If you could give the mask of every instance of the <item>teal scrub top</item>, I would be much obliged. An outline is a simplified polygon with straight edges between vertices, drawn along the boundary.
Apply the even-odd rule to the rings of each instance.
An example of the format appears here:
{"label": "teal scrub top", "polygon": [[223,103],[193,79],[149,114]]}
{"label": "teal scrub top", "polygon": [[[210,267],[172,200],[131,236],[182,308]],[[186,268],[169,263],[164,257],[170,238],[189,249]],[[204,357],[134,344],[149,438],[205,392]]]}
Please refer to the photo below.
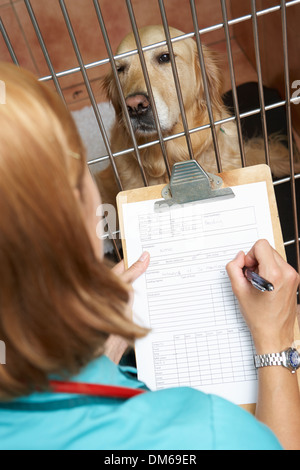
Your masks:
{"label": "teal scrub top", "polygon": [[[213,449],[281,449],[279,442],[269,429],[258,421],[249,413],[237,406],[217,396],[205,394],[192,388],[184,387],[144,393],[126,400],[75,395],[70,394],[38,393],[7,403],[0,403],[0,450],[129,450],[190,450]],[[78,376],[73,378],[73,382],[98,383],[139,388],[146,388],[136,377],[136,369],[118,366],[103,356],[88,365]]]}

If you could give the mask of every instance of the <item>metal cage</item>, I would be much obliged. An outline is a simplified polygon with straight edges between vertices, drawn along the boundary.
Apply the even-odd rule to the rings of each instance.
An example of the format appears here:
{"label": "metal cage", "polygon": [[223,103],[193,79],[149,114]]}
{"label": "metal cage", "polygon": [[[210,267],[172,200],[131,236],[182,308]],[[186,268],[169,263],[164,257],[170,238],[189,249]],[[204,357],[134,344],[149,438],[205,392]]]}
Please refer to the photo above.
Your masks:
{"label": "metal cage", "polygon": [[[287,27],[287,9],[299,12],[300,0],[286,1],[282,0],[276,4],[265,9],[257,10],[255,0],[249,0],[250,10],[248,14],[232,19],[228,19],[228,12],[226,0],[220,0],[220,9],[223,21],[200,30],[198,20],[197,7],[201,6],[201,0],[189,0],[190,13],[192,18],[193,28],[184,35],[174,39],[170,38],[167,14],[164,0],[157,0],[162,23],[166,36],[166,41],[171,57],[172,68],[184,127],[184,133],[165,138],[161,131],[159,121],[156,114],[157,139],[147,145],[160,145],[168,173],[170,177],[170,168],[165,148],[166,140],[185,136],[191,159],[193,155],[193,150],[191,142],[191,134],[209,128],[211,130],[218,170],[222,172],[222,157],[219,150],[215,130],[215,126],[222,124],[230,120],[236,121],[238,133],[241,157],[241,166],[245,165],[243,141],[241,122],[247,116],[260,115],[265,148],[266,163],[269,164],[268,140],[268,134],[266,122],[266,111],[277,108],[284,108],[286,113],[287,127],[287,134],[290,162],[290,176],[274,182],[275,187],[287,183],[289,187],[292,210],[293,237],[284,240],[286,248],[292,249],[295,257],[295,266],[299,270],[299,255],[298,200],[296,183],[300,176],[294,172],[293,157],[293,132],[291,106],[296,105],[299,101],[298,95],[293,94],[290,81],[289,54]],[[102,11],[101,0],[81,0],[82,4],[92,4],[99,28],[94,34],[102,35],[107,51],[107,56],[92,63],[85,63],[72,22],[70,12],[65,0],[57,0],[78,62],[78,66],[65,70],[55,70],[44,38],[31,1],[27,0],[22,0],[32,23],[39,45],[49,69],[49,75],[38,77],[41,81],[53,83],[59,96],[65,101],[65,97],[60,82],[65,77],[80,72],[97,122],[98,130],[105,145],[106,155],[96,156],[88,161],[92,173],[94,165],[104,162],[110,162],[114,170],[119,189],[122,190],[122,180],[114,163],[116,158],[121,158],[126,153],[134,151],[139,164],[144,183],[148,184],[143,169],[139,155],[141,149],[138,145],[131,127],[124,96],[121,100],[131,133],[132,143],[132,148],[123,150],[114,155],[110,147],[109,138],[88,74],[89,70],[110,64],[122,97],[122,91],[115,64],[115,60],[131,54],[138,54],[151,101],[154,105],[153,95],[144,57],[144,51],[163,45],[155,44],[142,48],[135,14],[134,1],[130,0],[124,0],[128,13],[132,30],[137,44],[137,49],[121,56],[114,56]],[[172,46],[174,41],[180,41],[186,38],[194,38],[197,45],[208,107],[210,122],[205,126],[195,129],[189,129],[185,114]],[[234,108],[233,116],[223,121],[214,122],[209,94],[205,81],[205,66],[202,49],[202,35],[219,30],[223,30],[225,36]],[[261,69],[260,44],[258,25],[258,18],[280,11],[282,27],[280,33],[282,38],[284,66],[282,70],[282,76],[284,80],[285,97],[270,105],[264,104],[263,81]],[[235,75],[230,28],[236,25],[251,23],[252,27],[260,105],[245,113],[240,113]],[[1,33],[12,62],[19,65],[19,58],[15,50],[15,44],[11,41],[6,27],[5,20],[0,18]],[[120,254],[115,243],[118,258]]]}

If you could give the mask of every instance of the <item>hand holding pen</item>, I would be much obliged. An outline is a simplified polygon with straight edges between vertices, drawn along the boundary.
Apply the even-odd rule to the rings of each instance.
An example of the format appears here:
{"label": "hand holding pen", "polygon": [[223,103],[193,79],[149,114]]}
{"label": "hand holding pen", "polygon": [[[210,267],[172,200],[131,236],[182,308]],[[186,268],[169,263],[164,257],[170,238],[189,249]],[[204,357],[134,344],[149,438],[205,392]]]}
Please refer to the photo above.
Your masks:
{"label": "hand holding pen", "polygon": [[262,292],[266,291],[270,292],[274,290],[274,285],[260,276],[254,271],[253,271],[245,266],[244,265],[243,272],[247,280],[257,289]]}
{"label": "hand holding pen", "polygon": [[[295,347],[294,340],[294,329],[296,320],[297,304],[297,299],[296,295],[300,280],[300,276],[270,245],[266,240],[259,240],[247,254],[240,252],[226,267],[231,283],[233,291],[239,303],[240,310],[251,332],[257,355],[279,353],[291,347]],[[299,388],[296,374],[291,374],[287,368],[278,366],[260,368],[258,373],[259,387],[258,398],[256,410],[256,417],[271,429],[286,448],[300,448],[300,411]],[[252,274],[249,282],[246,278],[245,265],[252,271],[256,271],[262,276],[273,284],[273,291],[264,293],[260,292],[251,285]]]}
{"label": "hand holding pen", "polygon": [[[247,254],[241,252],[226,266],[231,283],[233,291],[238,300],[241,312],[252,334],[258,354],[268,352],[267,350],[281,351],[293,342],[294,327],[296,315],[297,288],[300,278],[296,271],[274,250],[266,240],[258,240]],[[270,294],[257,292],[257,288],[264,288]],[[259,279],[253,271],[259,271]],[[258,279],[255,289],[250,283],[254,285]],[[246,265],[250,272],[244,270]],[[273,287],[273,292],[267,290]],[[247,274],[250,282],[246,279]]]}

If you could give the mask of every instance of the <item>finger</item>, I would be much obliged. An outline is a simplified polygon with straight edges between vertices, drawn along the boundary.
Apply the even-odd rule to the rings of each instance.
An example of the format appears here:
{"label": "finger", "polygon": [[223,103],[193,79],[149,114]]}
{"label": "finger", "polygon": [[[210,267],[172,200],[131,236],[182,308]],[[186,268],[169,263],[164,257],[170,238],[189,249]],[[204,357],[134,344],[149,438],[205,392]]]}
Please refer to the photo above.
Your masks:
{"label": "finger", "polygon": [[245,265],[245,253],[241,250],[232,261],[227,264],[226,269],[232,285],[232,287],[234,291],[239,287],[246,287],[248,283],[245,277],[243,272],[243,268]]}
{"label": "finger", "polygon": [[250,268],[258,265],[262,263],[267,264],[274,263],[274,250],[271,246],[267,240],[258,240],[253,246],[247,254],[245,258],[245,265]]}
{"label": "finger", "polygon": [[124,260],[121,260],[118,264],[113,267],[112,270],[116,275],[122,275],[125,271],[125,267]]}
{"label": "finger", "polygon": [[269,243],[267,240],[260,240],[254,244],[254,245],[246,256],[245,259],[245,265],[250,268],[257,267],[257,272],[263,277],[267,279],[274,284],[274,282],[279,275],[281,270],[285,268],[286,263],[283,259]]}
{"label": "finger", "polygon": [[126,282],[131,283],[138,279],[141,275],[145,273],[145,272],[148,267],[150,260],[150,255],[148,252],[144,252],[138,261],[137,261],[127,270],[122,275],[122,279]]}
{"label": "finger", "polygon": [[244,278],[243,271],[242,272],[244,265],[245,253],[242,251],[240,251],[233,260],[226,265],[226,269],[230,279],[236,279],[234,278],[240,279]]}

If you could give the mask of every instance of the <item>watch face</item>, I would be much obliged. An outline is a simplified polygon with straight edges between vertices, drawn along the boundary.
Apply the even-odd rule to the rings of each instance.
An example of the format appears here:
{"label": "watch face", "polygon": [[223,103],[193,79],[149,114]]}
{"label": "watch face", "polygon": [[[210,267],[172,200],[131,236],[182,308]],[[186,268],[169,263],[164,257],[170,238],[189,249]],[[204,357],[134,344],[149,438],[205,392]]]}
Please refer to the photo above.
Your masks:
{"label": "watch face", "polygon": [[292,367],[296,369],[300,366],[300,360],[298,351],[294,349],[292,349],[289,354],[289,361]]}

